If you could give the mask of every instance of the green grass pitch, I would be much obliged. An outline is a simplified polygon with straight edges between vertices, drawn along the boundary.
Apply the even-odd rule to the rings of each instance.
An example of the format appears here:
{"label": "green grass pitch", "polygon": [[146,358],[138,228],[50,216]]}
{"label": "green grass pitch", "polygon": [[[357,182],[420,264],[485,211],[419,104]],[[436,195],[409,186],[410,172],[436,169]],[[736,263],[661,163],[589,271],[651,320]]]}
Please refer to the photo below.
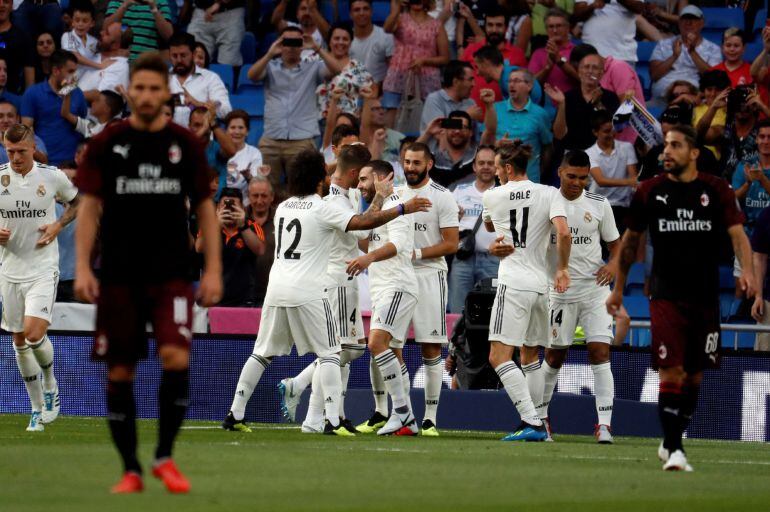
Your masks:
{"label": "green grass pitch", "polygon": [[283,510],[423,512],[437,510],[584,511],[770,511],[770,450],[766,444],[685,440],[694,473],[664,473],[656,456],[657,440],[618,437],[614,446],[599,446],[589,437],[557,436],[555,443],[500,443],[500,433],[443,431],[441,438],[378,438],[372,435],[343,438],[301,434],[296,427],[285,425],[256,425],[252,434],[225,432],[210,422],[187,422],[177,442],[175,460],[193,483],[190,496],[170,496],[148,472],[155,440],[155,421],[140,421],[141,460],[145,466],[145,492],[137,496],[111,496],[107,491],[120,475],[120,466],[103,419],[62,417],[40,434],[25,433],[27,417],[16,415],[0,415],[0,511],[165,511],[279,511]]}

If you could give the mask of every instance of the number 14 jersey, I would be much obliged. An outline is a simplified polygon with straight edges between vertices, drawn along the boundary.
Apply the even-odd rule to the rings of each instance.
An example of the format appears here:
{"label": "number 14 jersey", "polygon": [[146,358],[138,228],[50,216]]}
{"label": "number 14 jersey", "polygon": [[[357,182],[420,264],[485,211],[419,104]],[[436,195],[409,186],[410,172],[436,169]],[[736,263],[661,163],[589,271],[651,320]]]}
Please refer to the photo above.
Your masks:
{"label": "number 14 jersey", "polygon": [[566,217],[565,201],[557,188],[526,181],[512,181],[502,186],[486,191],[483,196],[483,218],[485,222],[493,222],[497,236],[504,236],[504,243],[513,245],[515,249],[512,254],[502,259],[499,267],[498,281],[512,289],[542,293],[547,293],[548,282],[546,257],[551,229],[551,219],[558,217]]}

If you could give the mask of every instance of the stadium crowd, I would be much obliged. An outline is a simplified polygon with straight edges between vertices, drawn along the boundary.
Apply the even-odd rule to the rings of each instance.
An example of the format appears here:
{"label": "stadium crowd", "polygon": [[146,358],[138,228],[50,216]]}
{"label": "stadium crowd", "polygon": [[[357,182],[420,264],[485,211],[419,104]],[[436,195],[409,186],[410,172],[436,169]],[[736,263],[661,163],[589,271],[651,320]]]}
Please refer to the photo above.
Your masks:
{"label": "stadium crowd", "polygon": [[[495,235],[478,229],[483,192],[495,186],[494,152],[484,150],[517,138],[534,148],[526,173],[534,183],[558,184],[557,168],[565,151],[584,149],[591,159],[591,192],[608,197],[621,234],[633,192],[638,183],[662,172],[662,136],[677,123],[693,125],[700,139],[699,171],[722,177],[732,185],[746,215],[745,231],[757,240],[755,259],[766,269],[765,233],[770,197],[770,33],[754,2],[645,2],[638,0],[467,0],[350,1],[282,0],[274,4],[237,0],[70,0],[69,4],[52,0],[0,1],[0,131],[19,121],[35,129],[36,159],[75,173],[88,139],[131,109],[126,93],[130,64],[143,52],[159,50],[169,63],[172,98],[165,111],[175,122],[190,129],[204,142],[210,166],[216,171],[217,215],[221,223],[225,290],[221,306],[258,307],[263,303],[275,246],[273,212],[286,195],[286,170],[289,160],[308,147],[323,152],[330,175],[342,146],[364,143],[373,157],[393,164],[396,185],[403,184],[405,143],[422,142],[432,151],[431,180],[451,191],[460,211],[460,236],[475,238],[474,250],[454,257],[449,270],[448,312],[461,313],[467,294],[478,280],[497,275],[498,259],[488,254]],[[73,229],[59,234],[61,251],[59,301],[73,300]],[[750,318],[752,309],[763,323],[770,323],[768,287],[762,298],[727,303],[732,318]],[[640,137],[628,115],[646,118],[653,131]],[[721,250],[725,265],[734,266],[729,242]],[[770,351],[768,335],[759,335],[755,348]],[[650,263],[650,248],[638,260]],[[9,160],[0,148],[0,164]],[[198,234],[192,221],[191,240]]]}

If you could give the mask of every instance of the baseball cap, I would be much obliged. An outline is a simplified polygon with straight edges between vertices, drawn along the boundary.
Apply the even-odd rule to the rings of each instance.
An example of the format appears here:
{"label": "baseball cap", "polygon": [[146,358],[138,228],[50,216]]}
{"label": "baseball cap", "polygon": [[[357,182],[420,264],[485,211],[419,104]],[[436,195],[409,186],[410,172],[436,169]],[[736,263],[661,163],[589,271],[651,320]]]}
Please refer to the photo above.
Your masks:
{"label": "baseball cap", "polygon": [[689,16],[694,17],[699,19],[703,19],[704,15],[701,9],[694,5],[687,5],[680,13],[680,17]]}

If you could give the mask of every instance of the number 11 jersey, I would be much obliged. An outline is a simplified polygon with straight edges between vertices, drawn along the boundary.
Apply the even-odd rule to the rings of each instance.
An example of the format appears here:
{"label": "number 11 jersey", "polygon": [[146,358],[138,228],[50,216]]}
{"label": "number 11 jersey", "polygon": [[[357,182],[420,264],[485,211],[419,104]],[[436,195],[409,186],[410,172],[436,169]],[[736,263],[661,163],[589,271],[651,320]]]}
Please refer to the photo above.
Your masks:
{"label": "number 11 jersey", "polygon": [[515,249],[512,254],[502,259],[499,267],[498,281],[512,289],[542,293],[547,293],[548,282],[546,257],[551,229],[551,219],[558,217],[566,217],[565,201],[557,188],[526,181],[512,181],[502,186],[486,191],[483,196],[483,218],[485,222],[493,222],[497,236],[504,236],[504,243],[513,245]]}
{"label": "number 11 jersey", "polygon": [[293,307],[300,306],[309,302],[326,298],[327,269],[335,231],[345,231],[355,212],[341,207],[314,194],[310,196],[300,197],[292,197],[279,204],[274,216],[275,250],[274,260],[270,273],[264,304],[270,306]]}

